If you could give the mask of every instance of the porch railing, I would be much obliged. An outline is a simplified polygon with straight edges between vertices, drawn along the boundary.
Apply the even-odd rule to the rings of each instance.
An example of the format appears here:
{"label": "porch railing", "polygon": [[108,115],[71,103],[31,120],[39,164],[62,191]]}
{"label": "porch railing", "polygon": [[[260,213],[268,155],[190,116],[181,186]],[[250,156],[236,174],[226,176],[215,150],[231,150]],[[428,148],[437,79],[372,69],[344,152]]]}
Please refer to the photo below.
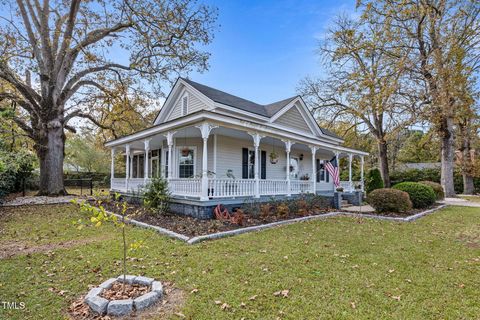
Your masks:
{"label": "porch railing", "polygon": [[[232,197],[255,196],[255,179],[214,179],[208,179],[208,198]],[[191,197],[200,197],[202,194],[202,178],[173,178],[169,180],[169,188],[172,195]],[[259,194],[263,196],[280,195],[284,195],[288,194],[288,184],[287,180],[277,179],[259,179]],[[313,181],[309,180],[290,180],[290,194],[310,193],[313,187]],[[140,193],[146,184],[151,179],[137,178],[130,178],[128,181],[128,192]],[[126,191],[126,178],[115,178],[111,180],[111,189],[115,191]],[[351,185],[348,181],[341,181],[341,185],[346,192],[354,191],[354,186],[362,184],[358,181],[353,181]],[[327,184],[317,183],[316,187],[318,191],[333,191],[332,184]]]}
{"label": "porch railing", "polygon": [[259,183],[260,195],[276,195],[287,194],[288,192],[288,182],[285,180],[276,180],[271,179],[267,180],[260,180]]}
{"label": "porch railing", "polygon": [[169,188],[170,192],[174,195],[185,196],[200,196],[201,192],[201,178],[173,178],[169,180]]}
{"label": "porch railing", "polygon": [[228,197],[249,196],[253,196],[255,193],[255,180],[251,179],[209,179],[208,184],[208,196],[213,198],[220,197]]}
{"label": "porch railing", "polygon": [[311,191],[313,187],[313,182],[308,180],[291,180],[291,193],[294,194],[311,192]]}

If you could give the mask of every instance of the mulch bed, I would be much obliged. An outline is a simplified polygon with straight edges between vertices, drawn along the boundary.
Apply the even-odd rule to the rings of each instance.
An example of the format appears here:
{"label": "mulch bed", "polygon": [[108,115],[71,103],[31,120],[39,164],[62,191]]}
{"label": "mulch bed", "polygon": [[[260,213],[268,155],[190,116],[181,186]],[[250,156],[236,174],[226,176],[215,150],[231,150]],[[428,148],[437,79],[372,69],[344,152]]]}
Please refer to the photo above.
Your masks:
{"label": "mulch bed", "polygon": [[[291,213],[287,215],[281,215],[271,214],[264,216],[260,215],[256,216],[246,213],[242,225],[234,224],[228,221],[223,221],[212,219],[208,220],[204,220],[182,215],[174,214],[159,215],[140,205],[132,204],[128,204],[127,215],[132,219],[152,225],[157,226],[191,237],[226,231],[235,230],[241,228],[266,224],[274,222],[313,215],[323,214],[333,211],[329,209],[316,210],[303,215]],[[120,214],[112,202],[102,203],[106,209],[114,212]]]}
{"label": "mulch bed", "polygon": [[125,290],[123,290],[123,284],[119,282],[115,282],[109,290],[105,290],[101,293],[101,297],[102,297],[108,300],[117,300],[130,299],[134,299],[146,293],[150,292],[150,288],[148,286],[136,284],[125,284]]}

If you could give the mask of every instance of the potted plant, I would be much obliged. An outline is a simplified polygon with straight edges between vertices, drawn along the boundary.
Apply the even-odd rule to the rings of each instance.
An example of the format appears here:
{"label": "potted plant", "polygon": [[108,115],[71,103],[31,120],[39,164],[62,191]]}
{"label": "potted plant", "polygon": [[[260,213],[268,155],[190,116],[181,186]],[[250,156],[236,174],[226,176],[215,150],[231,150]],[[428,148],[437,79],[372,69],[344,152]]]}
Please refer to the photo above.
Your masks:
{"label": "potted plant", "polygon": [[279,158],[278,154],[274,151],[272,151],[269,156],[270,158],[271,165],[272,164],[276,164],[278,162]]}
{"label": "potted plant", "polygon": [[344,190],[344,188],[343,187],[340,187],[336,188],[336,191],[339,192],[343,192]]}
{"label": "potted plant", "polygon": [[308,181],[310,178],[308,174],[303,174],[305,175],[302,175],[299,179],[304,181]]}

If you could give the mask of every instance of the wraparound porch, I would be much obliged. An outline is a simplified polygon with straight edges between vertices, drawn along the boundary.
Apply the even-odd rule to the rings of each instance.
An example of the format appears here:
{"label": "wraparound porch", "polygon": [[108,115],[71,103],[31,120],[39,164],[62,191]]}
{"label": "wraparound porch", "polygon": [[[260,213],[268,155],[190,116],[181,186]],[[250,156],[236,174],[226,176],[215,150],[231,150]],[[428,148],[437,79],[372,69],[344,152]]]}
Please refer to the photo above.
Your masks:
{"label": "wraparound porch", "polygon": [[[340,146],[319,141],[318,144],[300,135],[294,140],[291,133],[283,137],[280,131],[275,134],[262,131],[263,127],[251,128],[251,124],[241,122],[246,128],[239,128],[239,124],[233,124],[217,121],[203,121],[177,126],[170,130],[157,132],[134,139],[135,134],[121,139],[124,143],[116,142],[112,147],[111,190],[127,194],[139,194],[152,177],[161,176],[168,180],[169,187],[173,197],[207,201],[211,199],[285,195],[289,196],[304,193],[333,193],[336,188],[323,164],[335,157],[337,161],[342,157],[348,158],[349,180],[340,182],[346,193],[356,189],[363,190],[363,166],[365,153]],[[360,181],[352,181],[352,165],[355,156],[359,156]],[[123,169],[115,171],[120,165]]]}

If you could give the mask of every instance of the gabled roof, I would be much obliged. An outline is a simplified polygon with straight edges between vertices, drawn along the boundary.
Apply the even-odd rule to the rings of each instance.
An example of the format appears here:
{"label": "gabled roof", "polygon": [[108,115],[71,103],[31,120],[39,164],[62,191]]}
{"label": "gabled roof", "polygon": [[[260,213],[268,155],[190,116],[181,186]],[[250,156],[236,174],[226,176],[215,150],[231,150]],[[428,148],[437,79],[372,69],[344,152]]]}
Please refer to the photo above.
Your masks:
{"label": "gabled roof", "polygon": [[[334,133],[319,126],[310,111],[306,107],[304,101],[299,95],[279,101],[270,104],[262,105],[251,101],[228,93],[193,81],[189,79],[180,77],[175,84],[174,89],[177,85],[179,79],[191,86],[206,97],[214,102],[238,109],[268,118],[272,120],[282,112],[280,111],[289,109],[288,105],[297,99],[302,104],[309,122],[325,135],[337,139],[344,140]],[[162,111],[161,109],[154,122],[156,122]]]}
{"label": "gabled roof", "polygon": [[266,105],[261,105],[256,103],[225,92],[202,84],[193,81],[185,78],[181,78],[186,82],[192,86],[206,96],[215,102],[219,103],[253,113],[267,117],[271,117],[273,115],[290,102],[298,96]]}

